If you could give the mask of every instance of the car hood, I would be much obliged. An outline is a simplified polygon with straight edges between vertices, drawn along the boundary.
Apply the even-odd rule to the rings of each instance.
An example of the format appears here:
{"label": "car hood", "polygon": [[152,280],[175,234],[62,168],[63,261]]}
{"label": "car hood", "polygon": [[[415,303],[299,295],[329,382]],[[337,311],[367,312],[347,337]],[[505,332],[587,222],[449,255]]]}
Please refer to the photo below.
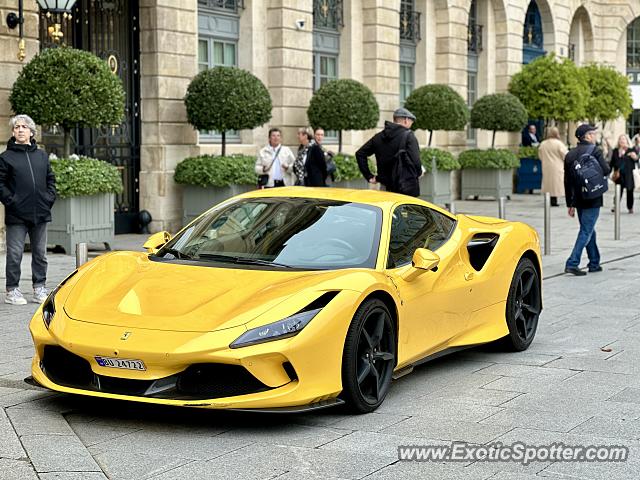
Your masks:
{"label": "car hood", "polygon": [[144,253],[118,252],[97,259],[80,272],[64,300],[64,312],[73,320],[117,326],[160,330],[205,332],[235,327],[246,323],[286,300],[294,294],[310,289],[310,293],[323,290],[321,284],[340,275],[340,271],[297,271],[236,268],[223,268],[152,261]]}

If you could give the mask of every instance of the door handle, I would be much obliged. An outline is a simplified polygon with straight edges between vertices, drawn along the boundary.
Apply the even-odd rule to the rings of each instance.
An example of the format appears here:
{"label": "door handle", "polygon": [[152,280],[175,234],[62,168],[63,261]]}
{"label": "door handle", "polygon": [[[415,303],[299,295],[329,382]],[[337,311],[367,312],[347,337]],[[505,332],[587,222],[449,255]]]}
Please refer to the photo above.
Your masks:
{"label": "door handle", "polygon": [[464,275],[465,280],[468,281],[472,280],[474,277],[474,273],[472,272],[466,272]]}

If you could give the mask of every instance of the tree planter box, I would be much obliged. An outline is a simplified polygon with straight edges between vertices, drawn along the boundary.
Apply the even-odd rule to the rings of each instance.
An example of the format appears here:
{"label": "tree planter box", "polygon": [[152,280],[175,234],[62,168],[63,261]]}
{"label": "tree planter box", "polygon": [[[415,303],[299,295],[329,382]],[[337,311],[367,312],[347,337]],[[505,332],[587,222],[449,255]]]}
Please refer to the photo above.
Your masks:
{"label": "tree planter box", "polygon": [[489,196],[497,198],[504,196],[510,196],[513,189],[513,169],[502,170],[496,169],[462,169],[461,196],[463,200],[470,196]]}
{"label": "tree planter box", "polygon": [[186,225],[213,206],[236,195],[257,189],[252,185],[232,185],[225,187],[202,187],[190,185],[184,185],[183,190],[183,224]]}
{"label": "tree planter box", "polygon": [[541,189],[542,175],[541,161],[536,158],[521,158],[520,161],[521,165],[517,171],[516,193],[524,193],[526,190],[531,192],[537,189]]}
{"label": "tree planter box", "polygon": [[367,181],[363,178],[360,179],[342,180],[329,185],[335,188],[360,189],[368,189],[369,185]]}
{"label": "tree planter box", "polygon": [[449,204],[451,201],[450,171],[436,171],[435,176],[435,193],[434,190],[434,178],[432,173],[426,173],[419,179],[420,189],[420,198],[435,204],[442,205]]}
{"label": "tree planter box", "polygon": [[79,196],[62,199],[58,198],[52,207],[52,220],[47,229],[47,243],[63,247],[66,254],[73,254],[77,243],[104,243],[108,250],[114,239],[114,194],[109,193],[87,196]]}

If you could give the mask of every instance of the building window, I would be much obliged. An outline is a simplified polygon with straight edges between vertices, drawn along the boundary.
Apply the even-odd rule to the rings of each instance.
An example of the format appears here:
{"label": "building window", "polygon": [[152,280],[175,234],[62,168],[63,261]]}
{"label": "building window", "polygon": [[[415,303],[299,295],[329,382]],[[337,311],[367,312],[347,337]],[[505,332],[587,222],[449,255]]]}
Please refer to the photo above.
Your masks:
{"label": "building window", "polygon": [[640,18],[636,18],[627,28],[627,70],[640,70]]}
{"label": "building window", "polygon": [[313,0],[313,14],[314,28],[319,28],[333,30],[337,30],[343,26],[343,4],[342,0]]}
{"label": "building window", "polygon": [[329,55],[318,53],[314,55],[313,83],[314,91],[318,90],[323,85],[332,80],[338,79],[338,57],[333,55]]}
{"label": "building window", "polygon": [[531,62],[536,58],[545,54],[542,22],[542,18],[536,0],[532,0],[529,5],[526,13],[523,34],[523,63],[527,64]]}
{"label": "building window", "polygon": [[244,9],[244,0],[198,0],[198,8],[203,8],[201,7],[208,8],[214,10],[219,10],[237,13],[239,9]]}
{"label": "building window", "polygon": [[401,0],[400,13],[400,39],[416,43],[421,39],[420,24],[420,12],[415,11],[415,0]]}
{"label": "building window", "polygon": [[[478,76],[477,71],[468,70],[467,75],[467,102],[469,107],[471,108],[477,99],[477,78]],[[477,129],[471,128],[469,125],[467,128],[467,144],[474,146],[477,144]]]}
{"label": "building window", "polygon": [[[473,0],[470,7],[468,29],[468,53],[467,84],[467,103],[470,109],[478,98],[478,75],[479,55],[482,50],[482,25],[477,25],[477,1]],[[472,146],[477,146],[477,129],[473,129],[470,125],[467,128],[467,145]]]}
{"label": "building window", "polygon": [[414,89],[415,85],[415,73],[415,64],[400,63],[400,103],[403,105],[411,93]]}
{"label": "building window", "polygon": [[[237,66],[239,28],[239,16],[233,13],[243,4],[235,0],[199,0],[198,24],[199,28],[197,60],[199,72],[219,66],[233,67]],[[200,142],[219,143],[222,137],[219,131],[199,131]],[[226,142],[240,142],[239,131],[226,131]],[[236,10],[232,8],[235,4]]]}

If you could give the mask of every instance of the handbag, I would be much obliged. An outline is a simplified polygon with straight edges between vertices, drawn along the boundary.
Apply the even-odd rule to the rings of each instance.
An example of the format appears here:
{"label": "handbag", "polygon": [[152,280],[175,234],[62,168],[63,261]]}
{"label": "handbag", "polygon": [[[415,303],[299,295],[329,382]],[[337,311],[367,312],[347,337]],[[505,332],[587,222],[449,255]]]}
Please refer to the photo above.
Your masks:
{"label": "handbag", "polygon": [[[269,174],[259,174],[257,180],[257,188],[260,189],[264,189],[268,183],[269,179]],[[279,146],[269,166],[266,170],[269,171],[271,168],[273,164],[278,157],[281,147],[282,146]]]}
{"label": "handbag", "polygon": [[620,178],[620,171],[618,170],[613,170],[613,172],[611,174],[611,180],[615,183],[617,183]]}
{"label": "handbag", "polygon": [[636,166],[637,167],[632,170],[633,174],[634,188],[636,188],[640,187],[640,169]]}

